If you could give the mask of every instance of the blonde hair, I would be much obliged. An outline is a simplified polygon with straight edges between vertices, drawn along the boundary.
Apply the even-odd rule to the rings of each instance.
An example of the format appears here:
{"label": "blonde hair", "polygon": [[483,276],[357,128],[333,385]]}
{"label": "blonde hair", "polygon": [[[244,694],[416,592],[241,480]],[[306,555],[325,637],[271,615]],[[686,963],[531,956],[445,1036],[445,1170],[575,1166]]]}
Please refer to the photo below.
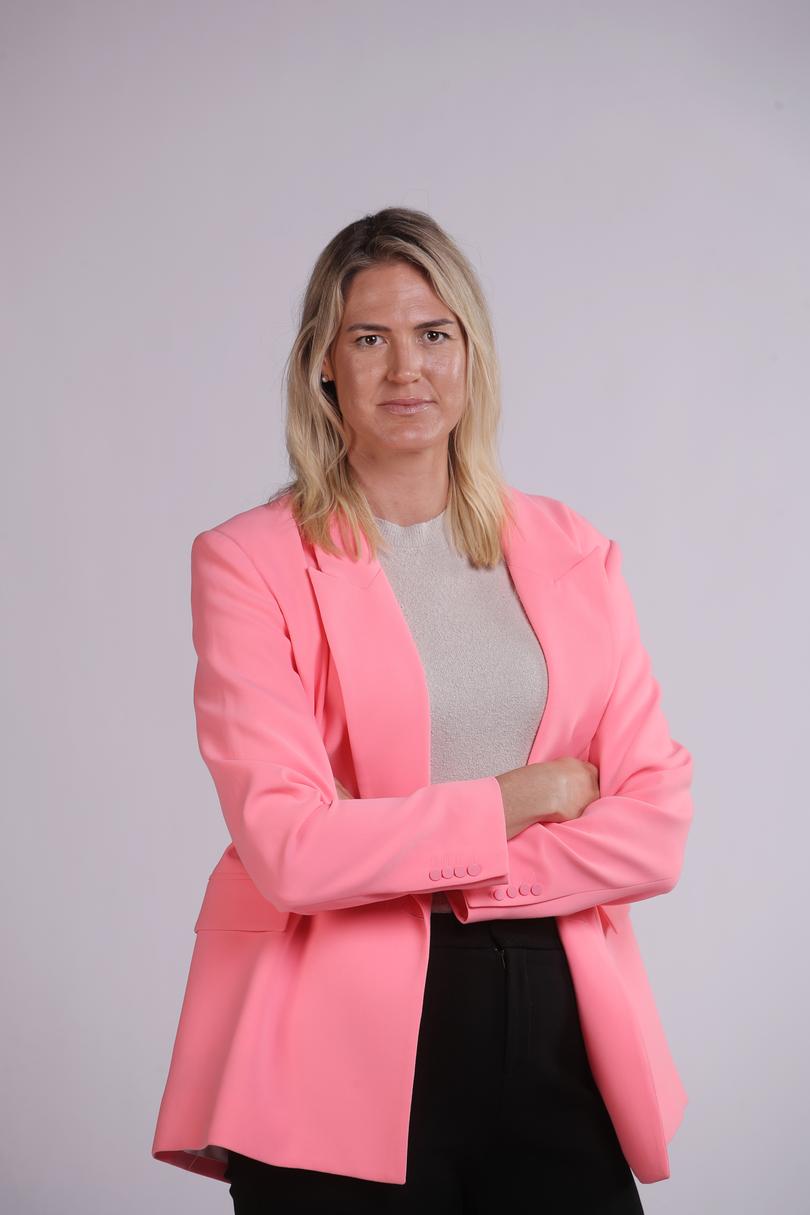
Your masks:
{"label": "blonde hair", "polygon": [[372,556],[387,548],[365,494],[353,478],[342,416],[332,383],[321,383],[323,360],[340,328],[347,288],[357,271],[384,263],[404,261],[420,270],[439,298],[457,315],[467,348],[465,409],[448,439],[448,521],[454,545],[476,567],[492,568],[503,556],[500,534],[506,517],[513,517],[495,446],[501,414],[499,369],[493,332],[484,295],[472,265],[444,230],[427,213],[393,206],[362,218],[340,230],[319,254],[304,294],[298,332],[285,366],[287,404],[286,445],[294,478],[268,499],[269,503],[289,494],[289,505],[304,540],[337,555],[329,527],[334,514],[345,549],[347,528],[355,542],[354,560],[361,556],[360,532],[364,533]]}

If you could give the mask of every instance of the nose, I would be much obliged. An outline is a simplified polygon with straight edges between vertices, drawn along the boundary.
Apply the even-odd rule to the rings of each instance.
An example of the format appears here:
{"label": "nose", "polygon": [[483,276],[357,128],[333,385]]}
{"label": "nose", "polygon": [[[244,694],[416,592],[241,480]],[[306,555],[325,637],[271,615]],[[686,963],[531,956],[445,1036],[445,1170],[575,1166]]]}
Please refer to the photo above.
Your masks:
{"label": "nose", "polygon": [[420,378],[421,372],[420,352],[407,344],[392,343],[390,349],[388,373],[387,378],[396,383],[410,383]]}
{"label": "nose", "polygon": [[418,372],[402,371],[397,371],[389,374],[387,378],[392,382],[396,384],[411,384],[419,380],[420,376]]}

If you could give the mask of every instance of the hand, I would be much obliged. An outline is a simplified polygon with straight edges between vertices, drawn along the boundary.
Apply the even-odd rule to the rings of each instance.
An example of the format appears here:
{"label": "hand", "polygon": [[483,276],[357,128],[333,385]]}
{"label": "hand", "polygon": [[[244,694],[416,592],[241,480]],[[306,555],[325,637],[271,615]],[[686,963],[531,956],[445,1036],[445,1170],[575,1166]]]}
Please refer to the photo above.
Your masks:
{"label": "hand", "polygon": [[530,764],[497,776],[503,798],[508,840],[535,822],[564,822],[578,817],[589,804],[600,796],[597,768],[592,764],[570,756],[551,761]]}

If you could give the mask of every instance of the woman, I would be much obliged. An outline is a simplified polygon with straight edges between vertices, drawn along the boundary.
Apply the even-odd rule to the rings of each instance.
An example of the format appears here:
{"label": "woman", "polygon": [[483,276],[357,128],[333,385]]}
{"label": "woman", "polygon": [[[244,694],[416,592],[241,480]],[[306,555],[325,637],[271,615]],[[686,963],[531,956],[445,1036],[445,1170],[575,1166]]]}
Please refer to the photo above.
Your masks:
{"label": "woman", "polygon": [[287,443],[295,479],[273,498],[197,535],[192,546],[193,637],[198,659],[194,697],[199,742],[232,839],[209,879],[152,1151],[156,1158],[228,1182],[236,1211],[473,1213],[527,1198],[548,1211],[622,1213],[642,1211],[636,1184],[669,1177],[667,1146],[687,1101],[655,1010],[630,921],[630,904],[671,890],[680,874],[691,815],[691,755],[669,734],[615,543],[560,500],[507,487],[497,469],[499,383],[492,330],[475,272],[450,237],[426,214],[393,207],[347,226],[321,252],[307,289],[289,373]]}

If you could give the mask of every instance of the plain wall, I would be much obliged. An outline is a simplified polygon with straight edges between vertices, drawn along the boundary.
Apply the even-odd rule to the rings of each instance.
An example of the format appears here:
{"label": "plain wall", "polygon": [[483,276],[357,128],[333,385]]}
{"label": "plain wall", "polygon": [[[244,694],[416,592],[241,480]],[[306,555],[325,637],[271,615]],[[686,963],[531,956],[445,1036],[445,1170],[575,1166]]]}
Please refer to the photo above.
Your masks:
{"label": "plain wall", "polygon": [[281,379],[305,282],[319,250],[345,223],[389,204],[428,209],[476,264],[493,313],[503,373],[502,463],[509,483],[564,499],[618,541],[673,735],[693,752],[695,815],[682,879],[672,894],[634,906],[632,919],[690,1104],[671,1148],[672,1178],[639,1189],[647,1213],[798,1211],[804,1203],[808,1081],[807,900],[807,410],[810,397],[810,9],[803,3],[351,3],[19,3],[0,9],[2,192],[5,675],[3,1153],[0,1206],[19,1215],[32,1213],[205,1214],[233,1209],[226,1185],[155,1162],[149,1154],[206,879],[228,840],[213,784],[198,754],[193,720],[189,555],[195,533],[263,500],[287,478]]}

